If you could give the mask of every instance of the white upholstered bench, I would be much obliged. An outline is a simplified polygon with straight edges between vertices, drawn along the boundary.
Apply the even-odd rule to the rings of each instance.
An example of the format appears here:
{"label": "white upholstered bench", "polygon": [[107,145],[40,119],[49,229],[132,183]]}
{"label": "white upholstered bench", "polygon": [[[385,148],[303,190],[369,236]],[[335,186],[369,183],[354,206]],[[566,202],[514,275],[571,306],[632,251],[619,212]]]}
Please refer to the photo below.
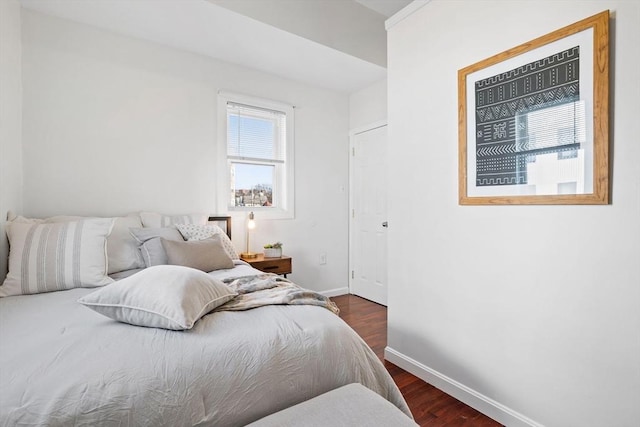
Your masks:
{"label": "white upholstered bench", "polygon": [[338,427],[370,426],[391,427],[413,427],[418,426],[415,422],[394,405],[366,387],[353,383],[323,394],[314,398],[270,415],[250,424],[247,427]]}

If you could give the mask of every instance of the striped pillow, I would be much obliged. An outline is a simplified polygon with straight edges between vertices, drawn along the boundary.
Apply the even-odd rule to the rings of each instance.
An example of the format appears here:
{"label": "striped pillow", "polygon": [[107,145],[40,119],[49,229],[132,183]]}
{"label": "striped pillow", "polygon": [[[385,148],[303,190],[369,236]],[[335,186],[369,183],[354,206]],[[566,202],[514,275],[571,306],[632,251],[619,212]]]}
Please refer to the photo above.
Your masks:
{"label": "striped pillow", "polygon": [[[137,243],[130,234],[129,229],[133,227],[142,227],[141,219],[138,214],[128,214],[128,215],[114,218],[115,222],[112,231],[107,240],[108,272],[110,274],[132,269],[144,268],[145,264],[140,254]],[[13,215],[9,221],[24,223],[55,223],[81,220],[95,217],[67,216],[56,216],[43,219],[29,218]]]}
{"label": "striped pillow", "polygon": [[6,227],[10,245],[9,272],[0,290],[0,296],[42,293],[80,287],[93,287],[105,285],[114,281],[107,276],[106,240],[110,233],[114,222],[113,218],[98,218],[58,223],[30,223],[9,222]]}

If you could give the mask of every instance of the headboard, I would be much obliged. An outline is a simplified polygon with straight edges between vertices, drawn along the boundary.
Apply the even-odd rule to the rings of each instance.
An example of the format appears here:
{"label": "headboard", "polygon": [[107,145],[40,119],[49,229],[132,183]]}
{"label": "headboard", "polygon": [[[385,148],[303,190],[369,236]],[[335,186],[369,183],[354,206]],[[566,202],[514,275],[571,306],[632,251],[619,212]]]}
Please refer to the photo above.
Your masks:
{"label": "headboard", "polygon": [[231,238],[231,217],[229,216],[210,216],[207,221],[213,222],[224,223],[225,225],[223,229],[224,229],[230,240]]}

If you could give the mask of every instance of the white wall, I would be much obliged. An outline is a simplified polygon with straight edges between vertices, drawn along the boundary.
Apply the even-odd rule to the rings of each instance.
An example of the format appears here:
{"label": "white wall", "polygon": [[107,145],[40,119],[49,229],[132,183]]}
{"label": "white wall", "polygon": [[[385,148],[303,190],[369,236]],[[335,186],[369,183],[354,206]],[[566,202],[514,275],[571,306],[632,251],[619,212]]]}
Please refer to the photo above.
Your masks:
{"label": "white wall", "polygon": [[[23,9],[24,171],[24,209],[27,216],[46,216],[58,214],[115,215],[141,210],[149,210],[167,213],[214,212],[216,204],[216,179],[217,91],[225,90],[288,103],[296,106],[296,143],[295,152],[296,216],[294,220],[262,221],[257,213],[258,229],[253,238],[255,251],[268,242],[283,241],[286,254],[293,256],[293,280],[314,290],[323,291],[347,287],[347,266],[348,108],[348,96],[300,84],[260,72],[30,11]],[[238,249],[244,249],[243,214],[234,219],[234,240]],[[319,252],[327,252],[327,265],[319,266]]]}
{"label": "white wall", "polygon": [[387,120],[387,79],[384,79],[350,95],[349,110],[349,114],[350,130],[359,130],[371,124],[382,122]]}
{"label": "white wall", "polygon": [[[390,29],[388,82],[389,88],[390,182],[389,219],[389,282],[388,357],[510,425],[637,427],[640,416],[640,178],[639,109],[640,89],[640,2],[631,1],[433,1]],[[458,206],[458,151],[457,70],[606,9],[611,9],[612,204],[603,206]],[[423,197],[414,197],[419,188]]]}
{"label": "white wall", "polygon": [[11,210],[18,213],[22,212],[22,122],[21,38],[20,4],[15,0],[2,0],[0,4],[0,283],[5,279],[7,267],[8,245],[4,228],[7,211]]}

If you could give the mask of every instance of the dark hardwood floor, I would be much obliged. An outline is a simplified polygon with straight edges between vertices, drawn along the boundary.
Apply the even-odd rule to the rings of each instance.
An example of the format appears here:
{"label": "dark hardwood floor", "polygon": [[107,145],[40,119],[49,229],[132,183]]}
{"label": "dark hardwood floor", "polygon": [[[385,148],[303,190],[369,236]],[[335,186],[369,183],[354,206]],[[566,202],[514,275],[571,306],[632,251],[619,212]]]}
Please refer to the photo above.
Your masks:
{"label": "dark hardwood floor", "polygon": [[354,329],[374,351],[382,361],[398,386],[411,410],[416,422],[422,426],[437,427],[452,427],[456,426],[475,427],[497,427],[501,425],[495,421],[393,364],[384,360],[384,351],[387,341],[387,309],[383,306],[353,295],[345,295],[331,298],[340,308],[340,317]]}

